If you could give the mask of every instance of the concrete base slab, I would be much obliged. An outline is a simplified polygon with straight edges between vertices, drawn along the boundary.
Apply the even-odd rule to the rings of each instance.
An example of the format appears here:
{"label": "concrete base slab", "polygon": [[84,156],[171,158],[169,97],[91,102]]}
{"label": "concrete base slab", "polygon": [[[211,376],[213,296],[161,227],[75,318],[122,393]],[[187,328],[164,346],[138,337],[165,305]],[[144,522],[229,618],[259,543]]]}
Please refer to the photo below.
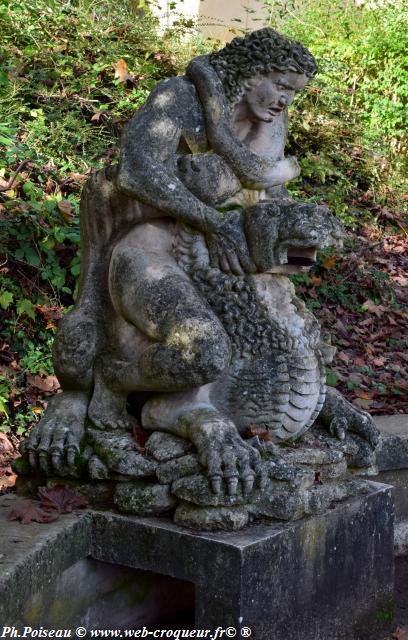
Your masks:
{"label": "concrete base slab", "polygon": [[392,485],[395,490],[396,521],[408,518],[408,415],[402,414],[401,415],[383,416],[374,416],[375,422],[381,433],[383,442],[382,447],[377,457],[378,463],[378,468],[380,472],[376,478],[381,483]]}
{"label": "concrete base slab", "polygon": [[408,557],[408,520],[403,520],[395,524],[394,537],[394,555],[397,557]]}
{"label": "concrete base slab", "polygon": [[379,471],[385,471],[408,468],[408,415],[395,415],[391,416],[374,416],[375,422],[381,433],[383,438],[383,443],[382,448],[377,457]]}
{"label": "concrete base slab", "polygon": [[[6,523],[8,557],[0,559],[0,620],[8,624],[19,621],[21,608],[33,589],[45,589],[69,564],[86,557],[113,564],[157,572],[195,584],[195,627],[202,629],[235,626],[237,634],[247,626],[256,640],[378,640],[391,626],[393,593],[393,502],[391,488],[370,482],[370,493],[346,501],[320,515],[292,523],[256,524],[242,531],[226,533],[199,533],[182,529],[168,520],[131,517],[110,512],[95,511],[65,516],[59,521],[46,525]],[[13,543],[12,538],[21,539],[21,543]]]}

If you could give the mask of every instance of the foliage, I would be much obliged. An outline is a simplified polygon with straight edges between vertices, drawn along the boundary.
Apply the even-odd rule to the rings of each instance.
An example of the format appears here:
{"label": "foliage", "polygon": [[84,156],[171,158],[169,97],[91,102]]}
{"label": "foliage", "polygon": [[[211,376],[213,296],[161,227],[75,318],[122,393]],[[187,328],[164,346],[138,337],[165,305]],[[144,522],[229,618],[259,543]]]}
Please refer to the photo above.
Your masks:
{"label": "foliage", "polygon": [[[49,395],[57,389],[49,351],[60,318],[74,302],[79,265],[79,204],[81,188],[90,171],[116,160],[121,129],[160,79],[181,72],[188,59],[218,45],[213,42],[203,42],[184,21],[162,35],[157,31],[157,21],[148,11],[146,3],[78,0],[21,0],[17,3],[5,0],[0,5],[0,244],[0,429],[20,435],[41,415]],[[271,11],[271,25],[307,44],[318,59],[321,72],[291,110],[290,151],[301,159],[302,177],[291,185],[292,192],[302,198],[327,202],[349,227],[359,230],[370,227],[377,242],[390,233],[396,236],[406,228],[402,215],[406,134],[401,126],[407,94],[405,8],[400,0],[375,11],[336,0],[305,0],[295,10],[287,0],[284,12]],[[342,269],[325,266],[325,255],[316,270],[297,286],[322,321],[332,328],[334,308],[364,322],[373,312],[363,306],[368,299],[375,306],[401,311],[402,301],[394,280],[402,274],[385,271],[382,264],[358,263],[351,277],[344,278]],[[379,391],[392,392],[392,382],[371,376]],[[390,334],[386,340],[396,340],[389,354],[403,350],[398,338]],[[352,378],[349,394],[357,392],[362,379]],[[330,380],[346,387],[337,368]],[[350,245],[347,256],[359,253]],[[348,367],[356,366],[350,354]],[[395,394],[395,411],[401,407]],[[333,314],[325,319],[325,307]]]}
{"label": "foliage", "polygon": [[[0,340],[0,429],[22,433],[42,411],[45,403],[41,395],[52,371],[50,348],[58,321],[74,302],[79,268],[79,209],[80,189],[90,171],[116,159],[118,138],[122,127],[160,79],[178,73],[191,57],[202,52],[203,45],[193,30],[185,27],[158,36],[156,19],[132,3],[116,4],[107,0],[96,3],[74,0],[58,3],[53,0],[26,0],[16,3],[5,1],[0,6],[0,28],[3,36],[0,45],[0,99],[1,103],[0,134],[0,310],[2,317]],[[33,377],[37,373],[36,386],[28,383]]]}
{"label": "foliage", "polygon": [[281,11],[275,3],[271,8],[270,24],[308,46],[317,59],[320,72],[292,109],[291,147],[293,152],[301,158],[302,178],[292,186],[298,194],[319,199],[324,198],[349,227],[355,228],[360,222],[369,221],[373,217],[366,213],[379,205],[388,205],[401,212],[408,185],[408,135],[406,125],[408,89],[408,8],[404,0],[381,3],[378,7],[339,0],[305,0],[291,4],[290,0]]}

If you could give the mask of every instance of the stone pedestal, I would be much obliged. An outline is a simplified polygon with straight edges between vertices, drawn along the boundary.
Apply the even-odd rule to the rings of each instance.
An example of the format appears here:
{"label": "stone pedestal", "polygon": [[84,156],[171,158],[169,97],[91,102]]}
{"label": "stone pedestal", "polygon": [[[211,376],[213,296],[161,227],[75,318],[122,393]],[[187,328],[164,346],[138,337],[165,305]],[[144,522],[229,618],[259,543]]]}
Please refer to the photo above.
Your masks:
{"label": "stone pedestal", "polygon": [[379,639],[383,629],[389,628],[393,613],[393,501],[390,487],[372,483],[368,494],[345,502],[321,515],[288,524],[255,525],[241,532],[216,534],[189,532],[162,520],[136,519],[115,515],[95,514],[93,556],[101,560],[157,571],[196,583],[196,624],[198,628],[235,627],[240,630],[249,627],[255,640],[362,640]]}
{"label": "stone pedestal", "polygon": [[[0,562],[0,620],[7,625],[27,623],[22,613],[32,593],[42,593],[60,580],[62,572],[85,557],[117,565],[151,571],[195,583],[195,628],[214,630],[218,627],[236,627],[238,637],[245,637],[247,626],[255,640],[379,640],[391,629],[393,604],[393,501],[391,487],[370,482],[368,494],[342,502],[321,515],[303,519],[293,523],[256,524],[238,532],[224,533],[192,532],[163,519],[140,518],[100,511],[80,512],[62,517],[59,521],[45,525],[34,524],[27,526],[4,520],[5,509],[0,509],[4,557]],[[70,628],[72,622],[68,607],[62,610],[57,624],[61,628]],[[136,616],[133,624],[138,628],[150,623]],[[97,622],[87,616],[87,626],[94,629]],[[5,495],[3,507],[7,507],[14,498]],[[33,628],[40,627],[45,621],[36,618]],[[131,619],[126,619],[126,628],[130,628]],[[158,604],[157,621],[161,617]],[[181,621],[176,628],[184,628]]]}

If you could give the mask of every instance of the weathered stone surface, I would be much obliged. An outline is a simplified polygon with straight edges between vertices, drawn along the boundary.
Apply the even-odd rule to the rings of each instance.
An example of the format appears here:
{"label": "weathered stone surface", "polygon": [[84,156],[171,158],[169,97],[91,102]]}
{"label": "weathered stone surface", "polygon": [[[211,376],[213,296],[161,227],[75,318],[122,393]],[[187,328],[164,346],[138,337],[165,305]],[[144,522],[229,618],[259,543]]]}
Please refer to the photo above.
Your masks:
{"label": "weathered stone surface", "polygon": [[377,457],[379,471],[388,471],[394,469],[408,469],[408,431],[407,434],[391,435],[387,435],[383,436],[383,445]]}
{"label": "weathered stone surface", "polygon": [[157,469],[156,473],[158,480],[161,484],[171,484],[173,481],[185,476],[192,475],[203,470],[197,459],[196,455],[193,454],[180,457],[161,464]]}
{"label": "weathered stone surface", "polygon": [[189,441],[167,433],[155,432],[149,438],[145,445],[146,451],[158,461],[161,462],[166,462],[185,455],[192,451],[192,445]]}
{"label": "weathered stone surface", "polygon": [[[32,602],[39,605],[60,574],[71,566],[75,576],[75,563],[87,556],[103,562],[157,572],[194,582],[196,595],[195,624],[196,628],[236,627],[238,635],[243,627],[249,627],[255,640],[290,638],[294,640],[380,640],[391,628],[393,577],[393,509],[390,489],[370,482],[370,493],[349,499],[320,515],[291,523],[255,524],[243,531],[193,532],[179,527],[167,520],[131,517],[104,511],[65,515],[55,523],[25,527],[18,523],[5,521],[5,512],[16,498],[10,495],[0,499],[0,524],[2,532],[2,545],[0,563],[0,620],[12,625],[30,624],[25,607],[33,593],[40,594],[40,599]],[[55,607],[53,614],[74,613],[70,607]],[[68,629],[73,619],[58,617],[59,624]],[[99,582],[98,590],[104,600],[104,585]],[[69,588],[69,575],[65,574],[65,585]],[[89,620],[84,626],[93,628]]]}
{"label": "weathered stone surface", "polygon": [[196,474],[175,480],[172,484],[171,490],[173,494],[184,501],[194,503],[198,505],[215,507],[222,506],[233,506],[245,504],[251,500],[243,495],[242,490],[238,487],[236,495],[228,495],[226,486],[221,486],[219,493],[214,493],[207,477],[202,474]]}
{"label": "weathered stone surface", "polygon": [[408,520],[403,520],[395,524],[394,543],[394,555],[397,557],[408,557]]}
{"label": "weathered stone surface", "polygon": [[33,522],[26,526],[16,521],[7,521],[7,512],[19,499],[14,495],[10,494],[0,498],[0,525],[1,535],[0,558],[0,622],[9,625],[27,623],[32,619],[29,610],[24,618],[25,607],[33,593],[41,592],[53,580],[65,570],[81,559],[87,557],[91,549],[91,517],[85,512],[62,515],[59,520],[44,525]]}
{"label": "weathered stone surface", "polygon": [[189,503],[181,503],[177,508],[174,515],[174,520],[175,524],[194,529],[212,531],[232,531],[241,529],[247,525],[249,516],[247,508],[238,506],[222,507],[207,507],[203,508]]}
{"label": "weathered stone surface", "polygon": [[97,481],[77,480],[66,478],[62,481],[60,477],[52,477],[48,478],[40,477],[18,477],[16,483],[16,492],[18,496],[22,497],[26,496],[32,498],[38,498],[38,489],[43,486],[52,487],[62,484],[72,488],[85,496],[89,501],[90,505],[95,506],[108,506],[113,504],[114,482],[108,481]]}
{"label": "weathered stone surface", "polygon": [[164,620],[167,616],[194,609],[194,590],[192,584],[150,572],[104,563],[88,558],[79,561],[64,571],[41,591],[31,594],[20,613],[21,624],[29,625],[36,629],[42,627],[54,629],[70,629],[75,639],[75,628],[82,625],[88,632],[94,629],[103,630],[115,629],[123,631],[145,626],[152,628],[167,626]]}
{"label": "weathered stone surface", "polygon": [[120,511],[137,515],[160,515],[171,511],[177,505],[177,500],[171,494],[169,485],[155,484],[142,480],[119,483],[116,487],[114,495],[114,502]]}
{"label": "weathered stone surface", "polygon": [[396,517],[397,521],[408,519],[408,468],[403,469],[398,469],[380,472],[374,479],[376,481],[393,486],[394,490],[395,506]]}
{"label": "weathered stone surface", "polygon": [[90,478],[94,480],[102,480],[110,478],[111,475],[108,468],[96,455],[92,455],[88,463],[88,470]]}
{"label": "weathered stone surface", "polygon": [[304,516],[305,512],[305,499],[303,494],[296,494],[286,491],[278,491],[272,492],[265,491],[256,503],[249,507],[252,514],[259,516],[264,516],[280,520],[296,520]]}
{"label": "weathered stone surface", "polygon": [[290,523],[258,524],[238,532],[194,533],[179,528],[170,522],[132,519],[118,515],[96,515],[93,553],[101,560],[161,571],[167,574],[194,581],[196,585],[196,626],[206,628],[221,626],[250,627],[255,640],[289,638],[296,640],[363,640],[379,640],[391,629],[393,582],[393,508],[390,488],[370,483],[370,494],[347,500],[321,515]]}
{"label": "weathered stone surface", "polygon": [[[93,174],[84,189],[81,206],[81,248],[82,256],[81,290],[75,307],[64,319],[54,345],[54,362],[63,392],[55,397],[23,446],[25,458],[36,473],[124,482],[132,478],[160,478],[155,492],[149,487],[148,509],[128,486],[116,488],[117,507],[142,513],[160,512],[161,481],[172,481],[171,491],[185,501],[204,506],[227,506],[254,502],[262,492],[271,492],[264,511],[277,512],[283,517],[299,517],[302,490],[308,488],[313,472],[324,481],[343,478],[347,466],[372,473],[380,437],[372,418],[325,384],[325,370],[335,350],[321,334],[319,322],[297,297],[288,275],[307,271],[315,262],[318,248],[341,247],[344,231],[340,222],[325,206],[293,200],[283,186],[301,173],[296,157],[285,156],[289,105],[317,71],[315,60],[306,48],[268,28],[245,35],[217,52],[191,60],[184,76],[166,79],[153,90],[144,107],[134,115],[123,132],[119,164]],[[293,487],[265,483],[259,450],[247,437],[260,430],[279,449],[290,477],[274,478]],[[319,424],[322,445],[319,451],[307,446],[288,453],[285,445],[303,437]],[[142,427],[152,433],[143,452],[131,434],[137,423],[127,410],[131,398]],[[200,468],[189,462],[173,463],[188,454],[196,455]],[[172,464],[158,471],[159,463]]]}
{"label": "weathered stone surface", "polygon": [[389,416],[374,416],[375,422],[380,431],[383,436],[387,435],[407,435],[408,431],[408,414],[396,414]]}
{"label": "weathered stone surface", "polygon": [[[107,507],[112,506],[113,502],[114,487],[114,483],[109,481],[95,481],[77,480],[66,479],[63,484],[72,488],[85,496],[89,500],[89,504],[95,507]],[[51,487],[56,486],[61,484],[61,479],[57,477],[52,478],[48,478],[46,482],[46,486]]]}
{"label": "weathered stone surface", "polygon": [[96,474],[103,475],[103,468],[131,478],[141,478],[154,476],[157,466],[157,462],[148,458],[141,453],[135,441],[130,434],[122,431],[116,432],[109,432],[99,431],[95,429],[89,429],[87,435],[99,459],[98,467],[96,469],[96,462],[91,459],[90,462],[92,471]]}

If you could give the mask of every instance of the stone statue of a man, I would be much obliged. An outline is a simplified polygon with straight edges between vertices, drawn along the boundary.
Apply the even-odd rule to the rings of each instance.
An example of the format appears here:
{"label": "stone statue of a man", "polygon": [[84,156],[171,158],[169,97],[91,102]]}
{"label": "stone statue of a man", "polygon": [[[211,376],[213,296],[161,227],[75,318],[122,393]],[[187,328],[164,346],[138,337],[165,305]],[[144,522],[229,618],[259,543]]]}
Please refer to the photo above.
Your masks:
{"label": "stone statue of a man", "polygon": [[82,200],[81,255],[82,265],[79,300],[63,322],[54,346],[55,369],[64,391],[53,399],[40,423],[33,430],[25,447],[32,467],[48,475],[78,475],[78,455],[85,443],[93,450],[89,470],[91,477],[109,477],[112,472],[140,478],[149,465],[130,442],[131,419],[126,409],[130,394],[136,399],[143,428],[179,436],[193,444],[199,465],[213,493],[250,496],[262,471],[260,449],[245,437],[252,425],[264,426],[274,444],[301,436],[319,419],[342,441],[349,430],[367,443],[363,453],[353,443],[348,453],[368,466],[379,438],[370,416],[354,408],[335,392],[325,394],[324,367],[334,350],[322,342],[318,323],[297,298],[286,275],[312,266],[318,248],[341,242],[343,231],[337,220],[323,207],[292,201],[283,185],[300,174],[296,157],[285,157],[288,106],[316,72],[315,61],[307,49],[268,28],[234,40],[219,52],[193,59],[184,75],[160,82],[123,132],[119,165],[93,175],[86,186]]}

